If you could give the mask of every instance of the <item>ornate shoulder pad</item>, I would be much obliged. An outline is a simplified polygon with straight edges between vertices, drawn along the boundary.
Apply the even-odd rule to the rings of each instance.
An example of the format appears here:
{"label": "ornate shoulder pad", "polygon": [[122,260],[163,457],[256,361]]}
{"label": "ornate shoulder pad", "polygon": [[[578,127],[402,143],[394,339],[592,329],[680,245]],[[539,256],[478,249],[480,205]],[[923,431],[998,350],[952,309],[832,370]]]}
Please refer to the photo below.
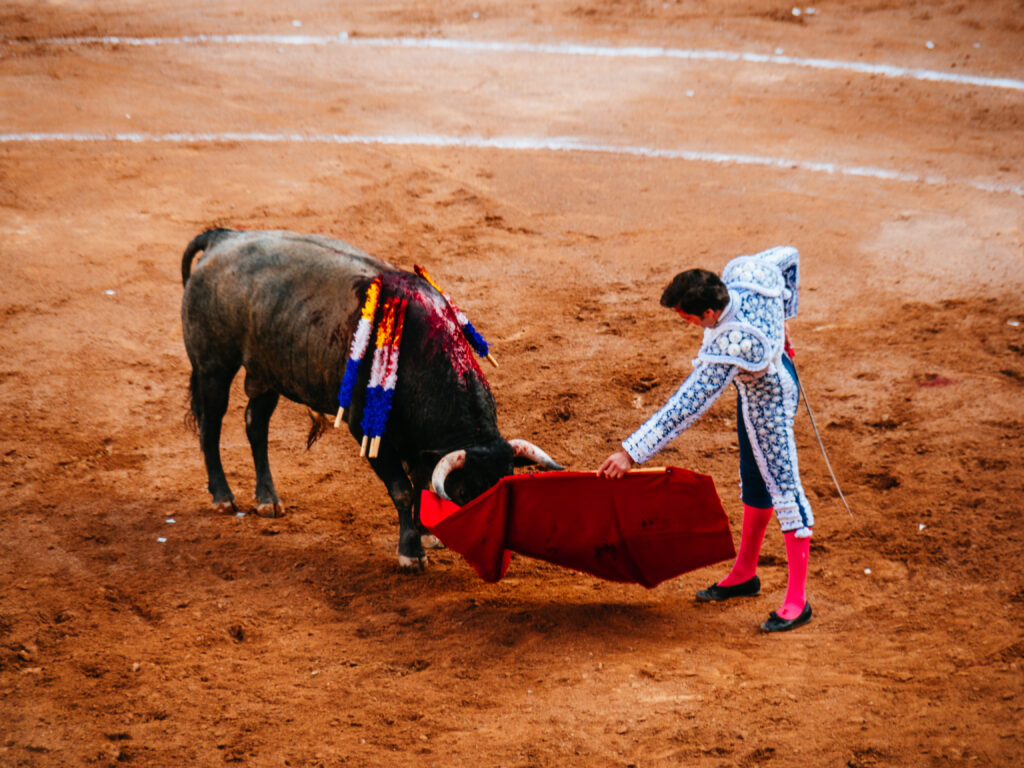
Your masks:
{"label": "ornate shoulder pad", "polygon": [[773,298],[782,296],[785,285],[780,270],[772,263],[756,256],[741,256],[729,261],[722,273],[721,279],[728,287],[751,291]]}
{"label": "ornate shoulder pad", "polygon": [[798,309],[799,265],[799,251],[793,246],[777,246],[758,254],[754,257],[771,263],[778,267],[783,276],[785,287],[783,293],[786,319],[796,317]]}
{"label": "ornate shoulder pad", "polygon": [[773,349],[769,340],[760,330],[747,324],[735,323],[725,323],[715,328],[707,330],[696,362],[734,365],[748,372],[758,372],[766,368],[778,352]]}

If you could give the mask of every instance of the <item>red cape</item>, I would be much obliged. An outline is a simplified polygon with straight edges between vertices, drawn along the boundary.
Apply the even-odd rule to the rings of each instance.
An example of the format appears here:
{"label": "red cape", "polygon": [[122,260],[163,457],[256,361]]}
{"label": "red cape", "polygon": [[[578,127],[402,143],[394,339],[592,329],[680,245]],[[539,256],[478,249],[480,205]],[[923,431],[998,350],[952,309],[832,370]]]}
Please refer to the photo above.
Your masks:
{"label": "red cape", "polygon": [[504,477],[497,485],[462,507],[424,490],[421,497],[420,519],[423,525],[450,548],[463,556],[486,582],[498,582],[508,569],[512,551],[614,581],[641,584],[649,588],[683,573],[735,557],[728,521],[711,477],[672,466],[661,472],[633,472],[618,480],[603,479],[592,472],[548,472]]}

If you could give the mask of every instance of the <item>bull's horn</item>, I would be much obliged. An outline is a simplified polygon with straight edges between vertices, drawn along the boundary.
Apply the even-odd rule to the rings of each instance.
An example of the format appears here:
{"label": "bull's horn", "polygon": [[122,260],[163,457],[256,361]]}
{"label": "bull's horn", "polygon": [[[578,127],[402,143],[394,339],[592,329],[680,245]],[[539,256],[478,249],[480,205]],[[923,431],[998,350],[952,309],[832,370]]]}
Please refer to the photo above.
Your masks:
{"label": "bull's horn", "polygon": [[541,449],[528,441],[521,439],[512,439],[507,442],[512,446],[515,456],[527,458],[537,464],[553,470],[562,470],[564,468],[553,460]]}
{"label": "bull's horn", "polygon": [[445,500],[451,500],[445,490],[445,483],[447,476],[452,470],[460,468],[465,465],[466,455],[465,450],[458,450],[446,454],[437,464],[432,474],[431,484],[434,493]]}

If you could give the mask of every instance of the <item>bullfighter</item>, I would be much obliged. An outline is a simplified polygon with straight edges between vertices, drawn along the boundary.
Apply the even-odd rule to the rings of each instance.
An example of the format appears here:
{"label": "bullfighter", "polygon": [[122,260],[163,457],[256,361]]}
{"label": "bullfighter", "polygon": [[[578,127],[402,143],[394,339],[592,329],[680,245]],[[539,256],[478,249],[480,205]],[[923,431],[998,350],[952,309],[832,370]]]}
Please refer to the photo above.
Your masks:
{"label": "bullfighter", "polygon": [[668,401],[603,462],[598,474],[614,479],[650,459],[697,420],[733,382],[737,390],[737,433],[740,451],[740,479],[744,511],[740,548],[730,573],[714,585],[696,592],[699,601],[719,601],[760,594],[757,561],[767,526],[774,512],[784,533],[788,570],[787,591],[782,605],[760,627],[767,632],[787,631],[809,622],[813,611],[805,593],[813,515],[800,481],[793,425],[799,399],[799,386],[788,335],[788,320],[798,313],[799,253],[794,247],[780,246],[749,256],[741,256],[730,261],[719,276],[701,268],[678,273],[664,291],[659,303],[676,312],[688,323],[704,328],[703,342],[690,375]]}

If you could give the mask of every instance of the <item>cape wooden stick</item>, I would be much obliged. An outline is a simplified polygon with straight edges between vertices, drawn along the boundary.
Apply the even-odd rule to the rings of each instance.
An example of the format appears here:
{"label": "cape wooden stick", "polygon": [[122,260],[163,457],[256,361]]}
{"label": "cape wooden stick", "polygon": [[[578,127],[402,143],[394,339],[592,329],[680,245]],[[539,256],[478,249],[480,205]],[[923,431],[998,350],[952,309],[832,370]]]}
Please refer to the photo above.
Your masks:
{"label": "cape wooden stick", "polygon": [[[627,470],[626,474],[651,474],[664,473],[668,469],[664,466],[657,467],[646,467]],[[599,470],[592,470],[594,474],[598,474]]]}

